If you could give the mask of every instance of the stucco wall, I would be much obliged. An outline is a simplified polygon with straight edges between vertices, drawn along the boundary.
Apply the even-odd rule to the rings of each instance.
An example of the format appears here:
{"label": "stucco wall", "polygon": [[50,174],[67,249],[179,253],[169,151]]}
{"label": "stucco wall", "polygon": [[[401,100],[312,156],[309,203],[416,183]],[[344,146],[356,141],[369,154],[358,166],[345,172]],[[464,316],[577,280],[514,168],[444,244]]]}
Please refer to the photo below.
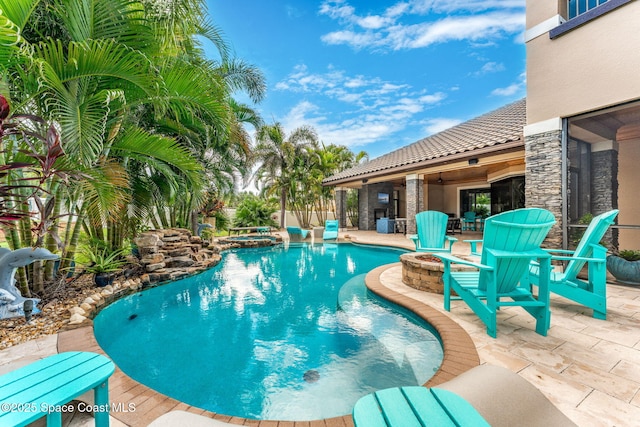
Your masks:
{"label": "stucco wall", "polygon": [[[557,117],[566,117],[640,98],[640,79],[637,74],[640,69],[640,40],[638,36],[640,16],[640,1],[633,1],[552,40],[545,33],[526,44],[527,64],[527,123],[531,124]],[[527,29],[537,24],[537,20],[549,18],[549,7],[557,7],[557,0],[527,0]]]}
{"label": "stucco wall", "polygon": [[444,185],[434,184],[429,185],[427,194],[428,198],[428,203],[424,210],[435,210],[447,213],[452,213],[456,216],[460,216],[460,191],[464,189],[474,189],[485,188],[490,191],[490,188],[486,181],[476,181],[478,182],[465,183],[464,185],[456,184],[449,185],[445,184]]}
{"label": "stucco wall", "polygon": [[526,29],[530,28],[558,14],[563,2],[567,0],[527,0],[526,5]]}
{"label": "stucco wall", "polygon": [[428,188],[428,198],[425,210],[429,210],[444,211],[445,202],[444,191],[445,186],[437,184],[431,184]]}

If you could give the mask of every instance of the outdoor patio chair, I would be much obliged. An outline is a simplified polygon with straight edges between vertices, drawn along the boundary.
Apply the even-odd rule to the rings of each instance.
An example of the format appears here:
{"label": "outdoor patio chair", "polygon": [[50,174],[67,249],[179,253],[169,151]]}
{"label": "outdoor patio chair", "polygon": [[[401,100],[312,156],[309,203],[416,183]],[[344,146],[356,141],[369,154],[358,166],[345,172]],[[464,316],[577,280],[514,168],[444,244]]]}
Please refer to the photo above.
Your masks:
{"label": "outdoor patio chair", "polygon": [[[495,338],[497,334],[496,318],[498,309],[505,306],[521,306],[536,319],[536,332],[545,337],[550,322],[549,301],[549,280],[551,255],[539,247],[555,222],[553,214],[547,210],[536,208],[525,208],[506,212],[487,218],[485,225],[480,263],[463,260],[449,254],[434,253],[434,256],[441,258],[444,264],[444,308],[449,312],[452,289],[468,305],[487,327],[487,333]],[[527,282],[529,264],[535,259],[539,261],[540,275],[538,297],[532,295],[531,288]],[[470,265],[479,269],[474,272],[454,272],[451,268],[452,263]],[[502,301],[507,298],[512,301]]]}
{"label": "outdoor patio chair", "polygon": [[462,229],[463,231],[467,230],[471,230],[475,231],[476,229],[476,213],[472,211],[467,211],[469,212],[464,212],[462,219],[461,217],[462,225]]}
{"label": "outdoor patio chair", "polygon": [[[593,309],[593,317],[599,319],[606,319],[606,257],[607,249],[599,244],[605,233],[613,223],[619,211],[615,209],[594,217],[585,231],[575,251],[567,250],[549,249],[553,260],[569,261],[563,272],[552,272],[550,279],[550,291]],[[537,286],[540,280],[539,265],[531,264],[529,277],[530,283]],[[582,280],[577,277],[586,264],[588,265],[587,280]]]}
{"label": "outdoor patio chair", "polygon": [[94,421],[96,427],[109,427],[109,395],[108,378],[114,373],[115,367],[112,361],[102,355],[90,352],[79,352],[75,351],[56,354],[39,360],[0,376],[0,426],[25,426],[45,416],[47,426],[61,426],[63,413],[68,403],[92,389],[95,406]]}
{"label": "outdoor patio chair", "polygon": [[415,217],[417,230],[417,234],[408,237],[414,242],[417,252],[451,252],[452,245],[458,239],[446,235],[449,218],[447,214],[436,211],[425,211],[418,213]]}
{"label": "outdoor patio chair", "polygon": [[323,240],[334,240],[332,239],[338,240],[339,222],[338,220],[326,220],[325,225],[325,229],[323,233]]}
{"label": "outdoor patio chair", "polygon": [[300,227],[290,226],[286,227],[290,242],[299,242],[305,240],[310,234],[310,230],[301,229]]}
{"label": "outdoor patio chair", "polygon": [[449,425],[507,427],[519,425],[526,425],[530,427],[565,426],[577,426],[549,401],[542,392],[519,375],[505,368],[491,365],[480,365],[465,372],[451,380],[432,388],[420,387],[407,387],[384,389],[363,397],[354,405],[353,418],[356,427],[381,427],[432,426]]}

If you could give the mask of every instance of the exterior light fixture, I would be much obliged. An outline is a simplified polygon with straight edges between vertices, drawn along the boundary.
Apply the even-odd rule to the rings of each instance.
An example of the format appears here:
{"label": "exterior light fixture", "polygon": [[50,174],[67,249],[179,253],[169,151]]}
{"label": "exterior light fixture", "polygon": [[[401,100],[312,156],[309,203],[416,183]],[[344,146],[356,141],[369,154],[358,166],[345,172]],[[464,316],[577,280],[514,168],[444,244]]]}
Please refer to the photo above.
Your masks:
{"label": "exterior light fixture", "polygon": [[33,307],[34,305],[33,300],[24,300],[23,307],[24,315],[26,323],[30,323],[32,317]]}

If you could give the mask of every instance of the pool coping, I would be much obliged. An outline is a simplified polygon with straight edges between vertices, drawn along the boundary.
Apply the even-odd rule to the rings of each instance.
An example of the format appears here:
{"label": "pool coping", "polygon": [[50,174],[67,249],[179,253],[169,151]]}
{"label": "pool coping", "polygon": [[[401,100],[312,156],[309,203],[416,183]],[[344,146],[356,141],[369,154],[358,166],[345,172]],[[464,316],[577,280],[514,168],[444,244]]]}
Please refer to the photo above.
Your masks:
{"label": "pool coping", "polygon": [[[235,417],[204,410],[184,403],[153,390],[129,377],[116,366],[116,370],[109,382],[109,391],[110,401],[116,404],[122,403],[126,407],[133,402],[136,411],[111,413],[112,417],[131,427],[146,426],[160,416],[170,411],[181,410],[229,423],[248,426],[263,427],[344,427],[353,426],[352,415],[311,421],[290,421],[258,420]],[[440,337],[444,353],[442,365],[434,375],[424,386],[435,386],[454,378],[458,375],[480,364],[479,355],[471,338],[463,328],[442,312],[424,303],[390,289],[381,282],[381,275],[387,270],[401,264],[399,262],[378,267],[368,273],[365,279],[366,286],[374,293],[414,313],[432,325]],[[106,355],[97,342],[92,325],[65,331],[58,333],[57,352],[72,351],[90,351]]]}

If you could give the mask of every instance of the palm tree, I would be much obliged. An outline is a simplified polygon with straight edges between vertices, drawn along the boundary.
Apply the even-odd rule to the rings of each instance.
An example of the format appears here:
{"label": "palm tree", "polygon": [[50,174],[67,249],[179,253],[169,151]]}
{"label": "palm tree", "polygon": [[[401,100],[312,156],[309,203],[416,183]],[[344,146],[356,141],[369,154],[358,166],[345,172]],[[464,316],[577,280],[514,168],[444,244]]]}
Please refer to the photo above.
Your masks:
{"label": "palm tree", "polygon": [[313,167],[310,168],[309,178],[312,182],[311,186],[313,194],[314,208],[319,223],[323,224],[326,219],[326,213],[330,211],[335,214],[334,193],[332,188],[323,186],[323,180],[328,177],[351,167],[368,158],[368,154],[363,151],[356,154],[350,150],[346,146],[331,144],[326,146],[322,144],[314,150],[313,157],[315,161]]}
{"label": "palm tree", "polygon": [[293,188],[295,192],[294,167],[296,160],[306,157],[306,148],[316,146],[318,142],[316,133],[313,128],[305,126],[294,129],[288,136],[280,123],[276,122],[272,125],[265,125],[259,128],[256,136],[257,144],[255,151],[257,161],[260,165],[255,174],[255,180],[257,184],[261,183],[266,194],[279,194],[280,202],[280,227],[285,228],[285,216],[287,205],[287,199]]}
{"label": "palm tree", "polygon": [[[0,88],[9,88],[16,110],[43,115],[58,125],[66,153],[66,166],[81,173],[82,179],[70,188],[51,182],[50,194],[58,197],[57,208],[75,216],[65,233],[67,256],[72,257],[82,227],[89,234],[117,245],[122,241],[125,214],[134,213],[137,223],[147,220],[162,221],[157,215],[166,205],[172,209],[167,226],[198,208],[203,190],[203,167],[216,168],[223,161],[240,169],[247,168],[249,154],[241,126],[250,114],[233,103],[233,92],[244,89],[257,102],[264,94],[264,78],[258,70],[242,62],[228,58],[228,50],[219,32],[205,20],[205,3],[201,0],[158,1],[154,0],[0,0],[0,70],[6,82]],[[196,35],[208,37],[220,49],[220,62],[205,60]]]}

